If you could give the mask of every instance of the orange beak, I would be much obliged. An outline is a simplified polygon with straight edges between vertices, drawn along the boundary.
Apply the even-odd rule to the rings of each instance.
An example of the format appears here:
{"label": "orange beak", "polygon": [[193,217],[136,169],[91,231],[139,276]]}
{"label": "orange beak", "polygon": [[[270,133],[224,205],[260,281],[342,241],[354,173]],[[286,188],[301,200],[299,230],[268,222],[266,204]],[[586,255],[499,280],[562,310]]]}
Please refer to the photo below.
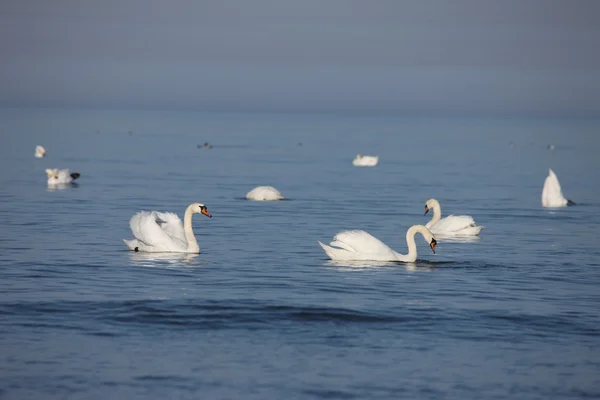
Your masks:
{"label": "orange beak", "polygon": [[437,243],[435,239],[431,239],[433,240],[430,243],[430,248],[431,248],[433,253],[435,254],[435,247]]}
{"label": "orange beak", "polygon": [[213,216],[207,211],[206,207],[205,207],[201,209],[201,213],[205,215],[210,218]]}

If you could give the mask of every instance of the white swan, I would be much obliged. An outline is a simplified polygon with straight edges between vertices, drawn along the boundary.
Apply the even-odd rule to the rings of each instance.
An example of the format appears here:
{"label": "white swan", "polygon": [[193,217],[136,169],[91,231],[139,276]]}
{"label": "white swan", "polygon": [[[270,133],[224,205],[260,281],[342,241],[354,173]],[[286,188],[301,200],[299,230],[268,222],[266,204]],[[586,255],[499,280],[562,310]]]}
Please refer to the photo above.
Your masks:
{"label": "white swan", "polygon": [[80,177],[80,173],[70,173],[69,169],[46,169],[45,171],[48,177],[48,182],[47,180],[48,185],[62,185],[71,183],[74,180]]}
{"label": "white swan", "polygon": [[471,216],[460,215],[460,216],[451,215],[441,219],[441,207],[439,202],[435,199],[431,198],[425,202],[425,215],[430,211],[428,210],[433,209],[433,218],[425,226],[430,229],[433,234],[441,236],[474,236],[479,234],[483,226],[477,226],[474,220]]}
{"label": "white swan", "polygon": [[564,207],[570,205],[574,205],[575,203],[565,198],[563,195],[560,183],[555,173],[549,168],[549,174],[546,178],[543,187],[541,200],[542,202],[542,206],[551,208],[560,207]]}
{"label": "white swan", "polygon": [[209,217],[213,217],[207,210],[206,206],[200,203],[193,203],[188,206],[185,212],[183,225],[178,216],[174,213],[153,211],[151,212],[143,211],[139,212],[132,217],[130,221],[130,227],[135,238],[131,240],[123,239],[129,250],[145,252],[168,252],[191,253],[199,253],[200,250],[192,228],[192,214],[201,213]]}
{"label": "white swan", "polygon": [[46,153],[46,151],[44,147],[40,145],[37,145],[35,149],[35,157],[37,158],[41,158],[45,157]]}
{"label": "white swan", "polygon": [[424,225],[413,225],[407,231],[406,236],[406,240],[408,247],[408,254],[404,255],[395,251],[382,242],[365,231],[359,230],[344,231],[336,234],[329,246],[317,241],[321,246],[329,258],[333,260],[344,261],[366,260],[371,261],[390,261],[413,262],[417,260],[417,249],[415,241],[415,234],[420,232],[435,254],[435,249],[436,241],[432,233]]}
{"label": "white swan", "polygon": [[279,191],[273,187],[269,186],[258,186],[246,194],[246,199],[250,200],[263,201],[267,201],[282,200],[283,197]]}
{"label": "white swan", "polygon": [[374,156],[366,155],[362,156],[359,154],[357,154],[352,163],[355,166],[376,166],[378,163],[379,158],[378,156]]}

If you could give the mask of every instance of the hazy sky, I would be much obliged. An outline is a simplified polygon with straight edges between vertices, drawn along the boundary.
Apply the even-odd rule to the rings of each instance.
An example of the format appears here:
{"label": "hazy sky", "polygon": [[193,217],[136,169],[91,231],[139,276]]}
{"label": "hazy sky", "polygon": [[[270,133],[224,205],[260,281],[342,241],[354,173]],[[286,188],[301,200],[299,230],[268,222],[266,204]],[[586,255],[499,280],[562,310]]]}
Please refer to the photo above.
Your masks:
{"label": "hazy sky", "polygon": [[408,1],[298,0],[294,1],[272,0],[163,0],[4,0],[0,2],[0,106],[24,106],[249,110],[357,110],[423,113],[583,115],[600,115],[600,0],[420,0]]}

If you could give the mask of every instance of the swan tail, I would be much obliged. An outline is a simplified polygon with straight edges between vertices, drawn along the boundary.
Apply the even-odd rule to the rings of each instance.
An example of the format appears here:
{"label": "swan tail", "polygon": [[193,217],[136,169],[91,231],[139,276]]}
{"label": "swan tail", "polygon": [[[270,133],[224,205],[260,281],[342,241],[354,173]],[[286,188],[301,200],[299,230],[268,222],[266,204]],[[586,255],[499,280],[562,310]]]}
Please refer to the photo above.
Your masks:
{"label": "swan tail", "polygon": [[335,260],[338,252],[341,250],[339,249],[334,249],[334,248],[324,244],[322,242],[318,241],[319,245],[322,247],[326,254],[330,259]]}
{"label": "swan tail", "polygon": [[80,177],[80,173],[71,173],[70,175],[73,180],[74,180]]}
{"label": "swan tail", "polygon": [[480,226],[474,225],[475,226],[471,226],[460,232],[465,235],[473,235],[471,236],[479,235],[480,231],[484,228],[484,226]]}
{"label": "swan tail", "polygon": [[479,235],[480,231],[485,227],[483,226],[473,226],[472,229],[472,235]]}
{"label": "swan tail", "polygon": [[567,199],[567,206],[572,206],[576,205],[576,203],[572,201]]}
{"label": "swan tail", "polygon": [[340,248],[336,248],[326,245],[319,241],[318,242],[323,249],[328,257],[332,260],[353,260],[357,259],[355,254],[352,253],[345,249]]}
{"label": "swan tail", "polygon": [[123,239],[124,243],[125,243],[129,250],[136,251],[136,248],[139,248],[139,244],[137,240],[135,239],[129,240]]}

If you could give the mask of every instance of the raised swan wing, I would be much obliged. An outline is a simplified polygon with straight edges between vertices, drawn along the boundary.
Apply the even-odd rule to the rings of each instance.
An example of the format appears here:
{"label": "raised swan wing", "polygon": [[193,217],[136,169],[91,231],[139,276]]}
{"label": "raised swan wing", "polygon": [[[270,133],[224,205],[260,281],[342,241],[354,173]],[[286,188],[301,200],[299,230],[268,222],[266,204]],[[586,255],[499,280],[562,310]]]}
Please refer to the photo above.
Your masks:
{"label": "raised swan wing", "polygon": [[186,247],[185,236],[183,232],[183,228],[181,221],[177,215],[170,213],[163,213],[155,211],[150,212],[142,211],[134,215],[130,221],[130,227],[135,238],[147,245],[158,248],[172,245],[174,244]]}

